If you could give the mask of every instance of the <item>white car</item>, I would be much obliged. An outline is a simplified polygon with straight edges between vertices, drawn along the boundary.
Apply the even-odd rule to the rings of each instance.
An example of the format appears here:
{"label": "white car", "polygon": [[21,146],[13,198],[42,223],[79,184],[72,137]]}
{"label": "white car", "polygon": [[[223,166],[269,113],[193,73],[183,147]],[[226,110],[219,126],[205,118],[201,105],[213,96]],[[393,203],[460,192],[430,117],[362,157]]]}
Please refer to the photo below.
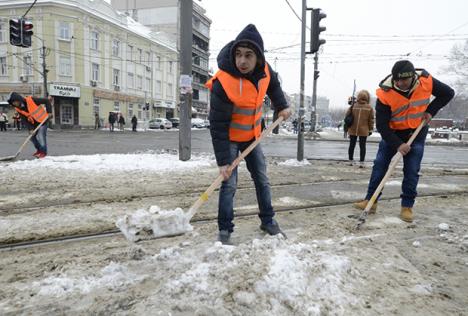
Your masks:
{"label": "white car", "polygon": [[168,120],[164,118],[157,118],[149,121],[149,128],[152,129],[168,129],[172,128],[172,123]]}

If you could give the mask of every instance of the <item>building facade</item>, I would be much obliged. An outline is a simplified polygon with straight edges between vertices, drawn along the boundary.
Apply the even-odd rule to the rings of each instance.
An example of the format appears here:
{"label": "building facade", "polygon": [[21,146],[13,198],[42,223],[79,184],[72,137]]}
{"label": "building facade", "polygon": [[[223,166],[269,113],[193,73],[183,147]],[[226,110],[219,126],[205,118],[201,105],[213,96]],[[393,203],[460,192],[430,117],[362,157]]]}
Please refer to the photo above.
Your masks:
{"label": "building facade", "polygon": [[157,39],[151,31],[131,18],[116,11],[105,0],[38,0],[26,17],[34,24],[33,46],[29,48],[19,48],[9,44],[8,19],[21,17],[32,2],[21,0],[11,1],[0,0],[0,94],[0,99],[4,101],[12,90],[25,95],[43,96],[44,92],[42,70],[42,49],[44,45],[48,82],[47,87],[49,94],[55,98],[53,126],[64,128],[91,127],[95,125],[95,113],[98,113],[101,123],[105,126],[110,112],[118,112],[129,122],[134,114],[143,124],[152,118],[177,116],[176,103],[177,98],[178,56],[175,46]]}
{"label": "building facade", "polygon": [[[194,1],[193,6],[192,25],[193,29],[192,44],[192,66],[193,88],[193,116],[206,119],[208,115],[208,101],[209,97],[208,90],[204,85],[209,77],[209,50],[210,30],[211,20],[205,15],[206,11]],[[179,40],[179,33],[178,29],[179,21],[179,0],[134,0],[130,1],[126,0],[112,0],[113,7],[120,11],[122,11],[144,25],[150,27],[154,32],[158,33],[162,36],[166,35],[176,44]]]}

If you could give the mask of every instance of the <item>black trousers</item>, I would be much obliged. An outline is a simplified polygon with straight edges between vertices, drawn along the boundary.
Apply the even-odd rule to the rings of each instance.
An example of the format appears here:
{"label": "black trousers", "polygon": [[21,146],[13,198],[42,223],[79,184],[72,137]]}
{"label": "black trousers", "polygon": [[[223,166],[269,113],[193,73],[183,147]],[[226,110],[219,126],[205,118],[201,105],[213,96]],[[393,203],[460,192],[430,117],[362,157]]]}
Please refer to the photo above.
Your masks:
{"label": "black trousers", "polygon": [[0,131],[7,131],[6,126],[6,122],[0,122]]}
{"label": "black trousers", "polygon": [[[366,141],[367,137],[365,136],[359,136],[360,156],[360,160],[361,162],[365,160],[366,150]],[[354,136],[350,135],[350,140],[348,153],[349,155],[349,160],[353,160],[354,154],[354,152],[358,136]]]}

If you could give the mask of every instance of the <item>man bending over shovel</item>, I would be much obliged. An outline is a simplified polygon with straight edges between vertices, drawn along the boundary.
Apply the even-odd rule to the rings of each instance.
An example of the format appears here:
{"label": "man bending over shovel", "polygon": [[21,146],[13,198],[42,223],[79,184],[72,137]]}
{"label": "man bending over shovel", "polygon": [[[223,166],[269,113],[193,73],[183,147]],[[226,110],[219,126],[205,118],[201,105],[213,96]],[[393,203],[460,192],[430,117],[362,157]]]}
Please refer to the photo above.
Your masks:
{"label": "man bending over shovel", "polygon": [[[42,123],[42,125],[37,132],[37,134],[32,136],[31,140],[37,151],[32,155],[38,158],[44,158],[47,154],[47,120],[52,117],[52,107],[51,103],[53,100],[51,96],[48,98],[38,98],[30,96],[24,97],[14,91],[9,95],[8,103],[12,105],[20,116],[31,132]],[[41,105],[45,105],[45,108]]]}
{"label": "man bending over shovel", "polygon": [[[219,240],[224,244],[230,244],[230,236],[233,231],[233,200],[237,186],[237,168],[231,171],[229,167],[241,151],[245,150],[261,133],[262,106],[265,95],[268,95],[279,114],[285,120],[291,115],[277,75],[265,60],[263,41],[261,36],[254,25],[249,24],[240,33],[235,40],[228,43],[220,52],[217,58],[219,71],[205,84],[211,91],[211,102],[209,115],[211,136],[219,171],[224,180],[220,188],[218,212]],[[259,144],[245,157],[246,165],[254,182],[260,212],[259,216],[261,221],[260,229],[271,235],[275,235],[281,232],[278,224],[274,218],[274,212],[271,202],[270,184],[266,172],[266,162],[261,148]]]}
{"label": "man bending over shovel", "polygon": [[[404,221],[413,222],[413,215],[412,210],[417,193],[416,189],[418,184],[420,167],[423,156],[425,141],[429,126],[426,125],[416,137],[411,147],[406,143],[416,129],[424,120],[428,123],[437,113],[444,106],[454,97],[454,91],[450,87],[434,78],[424,69],[415,69],[412,63],[406,60],[400,60],[393,66],[391,74],[384,79],[377,90],[376,113],[376,126],[382,137],[375,160],[365,199],[353,205],[359,209],[365,209],[367,205],[386,173],[392,158],[399,151],[404,160],[400,218]],[[369,211],[370,214],[375,213],[377,206],[377,201]],[[431,96],[435,97],[431,102]]]}

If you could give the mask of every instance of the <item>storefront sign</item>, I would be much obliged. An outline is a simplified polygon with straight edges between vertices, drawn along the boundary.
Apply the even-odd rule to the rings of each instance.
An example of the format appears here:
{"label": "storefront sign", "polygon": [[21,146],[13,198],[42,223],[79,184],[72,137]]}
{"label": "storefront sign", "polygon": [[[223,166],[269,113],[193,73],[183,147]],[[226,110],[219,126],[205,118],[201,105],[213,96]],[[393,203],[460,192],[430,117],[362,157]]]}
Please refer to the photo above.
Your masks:
{"label": "storefront sign", "polygon": [[55,84],[50,84],[49,90],[49,94],[53,96],[67,97],[80,98],[80,87],[76,86],[63,85]]}

